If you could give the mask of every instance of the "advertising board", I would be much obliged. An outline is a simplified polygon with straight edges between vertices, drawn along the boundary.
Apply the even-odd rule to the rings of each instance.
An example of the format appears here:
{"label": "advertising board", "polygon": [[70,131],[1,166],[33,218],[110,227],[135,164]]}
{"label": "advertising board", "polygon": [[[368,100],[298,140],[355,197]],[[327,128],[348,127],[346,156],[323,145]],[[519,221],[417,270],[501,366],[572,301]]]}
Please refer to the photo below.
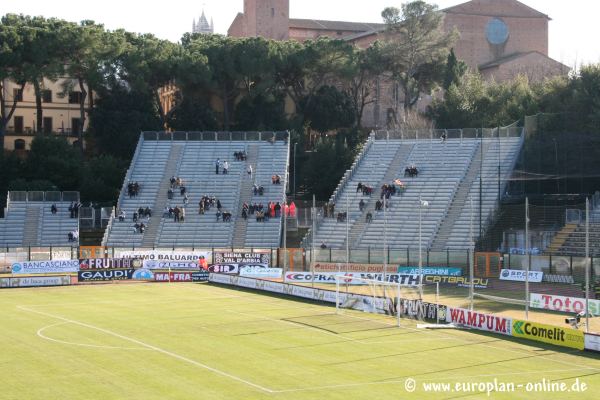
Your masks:
{"label": "advertising board", "polygon": [[50,273],[68,273],[77,272],[79,269],[79,260],[51,260],[47,261],[25,261],[12,264],[12,274],[27,274]]}
{"label": "advertising board", "polygon": [[584,337],[584,347],[586,350],[597,351],[595,352],[600,352],[600,337],[599,335],[589,334],[585,334]]}
{"label": "advertising board", "polygon": [[[586,300],[587,299],[581,298],[560,296],[547,294],[530,293],[530,307],[575,314],[584,312],[585,314]],[[600,300],[590,299],[588,305],[589,309],[589,313],[595,316],[600,316]]]}
{"label": "advertising board", "polygon": [[511,335],[511,319],[505,317],[489,314],[485,314],[465,309],[449,307],[446,316],[446,321],[452,323],[479,330],[507,335]]}
{"label": "advertising board", "polygon": [[[471,281],[469,277],[457,276],[444,276],[431,275],[427,276],[424,276],[424,283],[429,284],[434,284],[438,283],[442,285],[450,285],[458,287],[470,287]],[[473,286],[478,289],[487,289],[489,284],[489,280],[485,278],[473,278]]]}
{"label": "advertising board", "polygon": [[154,272],[154,280],[157,282],[193,282],[192,276],[193,272]]}
{"label": "advertising board", "polygon": [[136,269],[109,269],[105,270],[86,270],[78,272],[78,281],[81,282],[106,281],[123,280],[132,280],[135,270]]}
{"label": "advertising board", "polygon": [[125,258],[121,258],[117,259],[113,258],[108,258],[104,259],[79,259],[79,269],[82,270],[110,269],[136,269],[142,267],[142,260],[137,259]]}
{"label": "advertising board", "polygon": [[[502,269],[500,273],[500,280],[504,280],[524,282],[526,281],[526,275],[527,277],[526,271],[522,270],[516,270]],[[542,282],[543,272],[539,271],[529,271],[529,282],[533,282],[537,283]]]}
{"label": "advertising board", "polygon": [[208,282],[209,278],[209,274],[210,275],[208,271],[195,271],[197,272],[192,272],[191,279],[192,277],[192,282]]}
{"label": "advertising board", "polygon": [[245,265],[265,265],[268,267],[270,264],[270,252],[221,252],[215,251],[213,255],[213,264],[236,264],[240,266]]}
{"label": "advertising board", "polygon": [[[334,263],[316,262],[312,262],[311,265],[311,270],[315,272],[346,272],[369,273],[382,273],[384,269],[384,264],[376,264],[348,263],[350,264],[342,263]],[[389,265],[388,266],[387,272],[396,272],[396,267]]]}
{"label": "advertising board", "polygon": [[[287,272],[284,277],[284,281],[292,283],[313,283],[335,284],[336,282],[335,276],[343,276],[345,277],[341,283],[352,285],[365,285],[364,281],[352,278],[357,278],[384,281],[383,274],[359,273],[317,273],[313,274],[305,272]],[[419,284],[419,275],[414,275],[386,274],[385,281],[391,283],[400,283],[401,286],[415,286]]]}
{"label": "advertising board", "polygon": [[583,332],[578,330],[543,324],[534,322],[519,320],[516,319],[512,321],[512,336],[522,338],[538,341],[559,346],[583,350],[585,341]]}
{"label": "advertising board", "polygon": [[131,251],[116,251],[115,254],[118,258],[137,258],[142,260],[165,261],[189,261],[197,263],[201,256],[207,259],[211,256],[211,251],[180,251],[158,250],[133,250]]}
{"label": "advertising board", "polygon": [[[446,267],[436,267],[428,266],[421,269],[423,275],[453,276],[462,276],[462,268]],[[417,267],[403,266],[399,266],[396,271],[400,274],[420,274],[420,269]]]}
{"label": "advertising board", "polygon": [[56,286],[63,286],[71,284],[71,280],[70,276],[34,276],[36,277],[10,278],[0,278],[0,288],[19,287],[33,287]]}
{"label": "advertising board", "polygon": [[244,277],[265,278],[272,279],[281,278],[284,269],[278,268],[265,268],[254,266],[242,266],[240,269],[240,276]]}
{"label": "advertising board", "polygon": [[224,274],[238,274],[239,272],[239,265],[237,264],[213,264],[209,266],[208,271],[210,272]]}
{"label": "advertising board", "polygon": [[400,310],[401,315],[408,317],[435,321],[439,319],[441,321],[446,321],[446,314],[447,308],[443,305],[439,305],[422,301],[417,299],[401,299],[400,302],[401,305]]}
{"label": "advertising board", "polygon": [[154,270],[196,270],[201,269],[197,261],[169,261],[147,260],[143,260],[143,267],[147,269]]}

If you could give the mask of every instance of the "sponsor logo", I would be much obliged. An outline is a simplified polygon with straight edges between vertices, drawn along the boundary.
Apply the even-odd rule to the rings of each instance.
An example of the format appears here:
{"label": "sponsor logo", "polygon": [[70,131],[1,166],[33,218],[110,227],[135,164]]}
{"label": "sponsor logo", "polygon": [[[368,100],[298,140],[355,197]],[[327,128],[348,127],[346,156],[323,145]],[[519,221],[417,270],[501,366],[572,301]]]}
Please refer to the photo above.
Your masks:
{"label": "sponsor logo", "polygon": [[[438,283],[442,284],[455,285],[459,287],[471,287],[471,281],[468,277],[456,276],[435,276],[431,275],[424,277],[424,282],[433,284]],[[482,278],[473,278],[473,284],[475,288],[484,289],[488,289],[489,280]]]}
{"label": "sponsor logo", "polygon": [[583,332],[574,329],[566,328],[519,320],[512,320],[512,335],[515,337],[524,338],[565,347],[583,350],[585,341]]}
{"label": "sponsor logo", "polygon": [[132,268],[136,269],[142,267],[142,260],[136,259],[128,259],[124,258],[118,259],[108,258],[106,259],[83,259],[79,260],[79,269],[82,270],[112,269],[128,269]]}
{"label": "sponsor logo", "polygon": [[149,281],[154,280],[154,274],[151,270],[147,269],[143,268],[145,269],[140,269],[135,271],[132,278],[135,280],[145,280]]}
{"label": "sponsor logo", "polygon": [[53,276],[51,277],[38,277],[16,278],[5,278],[7,282],[1,282],[0,287],[29,287],[52,286],[57,286],[70,285],[70,276]]}
{"label": "sponsor logo", "polygon": [[192,282],[192,272],[166,272],[164,273],[154,273],[154,280],[158,282]]}
{"label": "sponsor logo", "polygon": [[[532,293],[530,296],[530,303],[531,307],[544,309],[568,313],[578,313],[585,312],[586,306],[586,300],[582,298],[569,297],[546,294],[540,294]],[[595,316],[600,316],[600,300],[596,300],[590,299],[588,305],[590,313]]]}
{"label": "sponsor logo", "polygon": [[192,272],[192,281],[195,282],[207,282],[209,279],[209,275],[210,275],[208,271],[199,271],[197,272]]}
{"label": "sponsor logo", "polygon": [[401,299],[400,302],[401,305],[400,310],[401,315],[407,316],[413,318],[417,318],[431,320],[437,320],[439,315],[439,321],[446,321],[446,307],[442,305],[438,305],[433,303],[423,302],[422,300],[410,299]]}
{"label": "sponsor logo", "polygon": [[250,252],[246,253],[242,252],[214,252],[213,257],[214,264],[236,264],[263,265],[269,266],[270,262],[270,252]]}
{"label": "sponsor logo", "polygon": [[79,269],[79,264],[78,260],[53,260],[51,261],[37,261],[16,263],[12,264],[12,270],[13,274],[25,274],[48,273],[64,273],[77,272]]}
{"label": "sponsor logo", "polygon": [[600,336],[591,334],[585,334],[584,339],[584,346],[586,350],[590,350],[600,352]]}
{"label": "sponsor logo", "polygon": [[117,252],[118,256],[122,258],[137,258],[142,260],[165,261],[184,261],[195,262],[197,263],[201,256],[207,259],[211,256],[211,252],[201,251],[188,252],[172,251],[150,250],[141,250],[139,251],[127,251]]}
{"label": "sponsor logo", "polygon": [[448,308],[446,315],[446,321],[454,323],[475,329],[507,335],[511,335],[511,319],[489,314],[483,314],[465,309],[453,308]]}
{"label": "sponsor logo", "polygon": [[78,271],[78,282],[97,281],[127,280],[132,279],[135,269],[123,269],[119,270],[115,269],[109,269],[107,270],[94,270]]}
{"label": "sponsor logo", "polygon": [[[336,284],[336,276],[343,276],[342,284],[359,285],[365,285],[365,282],[354,278],[384,281],[384,274],[356,273],[315,273],[314,275],[310,273],[290,272],[285,274],[285,282],[310,282],[332,284]],[[385,282],[394,283],[400,283],[401,286],[415,286],[419,284],[420,280],[418,275],[385,274]]]}
{"label": "sponsor logo", "polygon": [[143,264],[144,268],[156,270],[156,269],[165,270],[171,269],[178,270],[198,270],[200,267],[198,262],[190,261],[167,261],[147,260],[143,260]]}
{"label": "sponsor logo", "polygon": [[239,268],[238,264],[214,264],[209,266],[209,272],[225,274],[236,274],[239,272]]}
{"label": "sponsor logo", "polygon": [[442,267],[424,267],[420,269],[417,267],[405,267],[399,266],[397,272],[400,274],[420,274],[420,271],[422,270],[423,275],[454,276],[462,276],[462,268]]}
{"label": "sponsor logo", "polygon": [[[345,272],[368,273],[382,273],[384,268],[384,264],[371,264],[349,263],[350,264],[342,263],[327,263],[315,262],[311,264],[312,270],[316,272],[338,272],[342,271]],[[388,272],[396,272],[394,267],[388,265]]]}
{"label": "sponsor logo", "polygon": [[244,266],[240,268],[240,276],[245,277],[268,278],[281,278],[283,269],[279,268],[265,268],[262,266]]}
{"label": "sponsor logo", "polygon": [[[505,280],[525,282],[527,275],[526,271],[520,270],[514,270],[502,269],[500,275],[500,280]],[[529,271],[529,282],[534,282],[538,283],[542,281],[543,276],[543,272],[537,271]]]}

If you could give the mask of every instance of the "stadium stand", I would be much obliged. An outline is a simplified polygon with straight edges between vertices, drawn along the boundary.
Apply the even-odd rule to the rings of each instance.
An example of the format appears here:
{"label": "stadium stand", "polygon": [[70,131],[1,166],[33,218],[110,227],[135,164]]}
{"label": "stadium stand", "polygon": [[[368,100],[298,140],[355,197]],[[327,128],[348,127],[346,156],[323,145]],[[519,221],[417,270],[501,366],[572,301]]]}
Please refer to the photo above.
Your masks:
{"label": "stadium stand", "polygon": [[[205,247],[243,248],[258,247],[270,248],[280,246],[281,224],[280,217],[257,223],[253,215],[246,220],[241,217],[242,203],[259,202],[266,207],[269,201],[284,203],[286,187],[289,149],[287,132],[177,132],[171,133],[144,132],[141,137],[121,192],[116,213],[110,221],[103,241],[105,245],[120,247]],[[216,206],[201,216],[198,204],[202,196],[214,197],[220,201],[223,210],[232,213],[231,222],[216,221]],[[152,209],[152,216],[141,220],[147,227],[144,233],[136,232],[132,218],[134,211],[141,207]],[[179,187],[175,188],[172,199],[168,199],[168,191],[171,186],[170,180],[173,176],[182,179],[188,198],[188,204],[184,205],[184,199]],[[185,208],[185,222],[176,222],[162,211],[166,208],[176,208]],[[229,162],[228,174],[214,172],[217,159]],[[129,197],[127,187],[130,182],[138,182],[140,189],[137,196]],[[252,189],[254,184],[264,187],[264,195],[254,197]],[[247,158],[241,162],[234,158],[234,152],[245,152]],[[280,175],[282,184],[271,185],[271,175]],[[121,222],[118,217],[122,210],[125,214],[125,221]],[[253,174],[249,175],[246,168],[252,166]]]}
{"label": "stadium stand", "polygon": [[[78,236],[73,240],[69,240],[69,232],[79,232],[78,219],[75,215],[72,219],[69,209],[73,203],[79,203],[79,192],[16,192],[8,192],[7,205],[4,211],[5,218],[0,219],[0,247],[13,247],[30,246],[34,247],[45,246],[79,246]],[[56,205],[56,213],[52,214],[52,205]]]}
{"label": "stadium stand", "polygon": [[[460,134],[444,140],[438,139],[439,135],[429,135],[425,138],[390,138],[389,134],[372,133],[363,150],[330,199],[335,205],[334,218],[322,218],[325,211],[321,211],[316,223],[315,246],[324,245],[336,249],[345,248],[348,235],[350,248],[382,248],[384,233],[388,248],[394,249],[417,248],[420,224],[423,249],[451,250],[468,248],[470,244],[470,198],[474,199],[474,206],[479,206],[480,175],[482,179],[482,223],[487,225],[497,206],[499,184],[498,179],[498,165],[500,165],[500,188],[502,193],[519,155],[523,140],[522,129],[502,129],[500,136],[497,130],[491,130],[486,137],[481,138],[481,131],[471,137],[464,137]],[[387,211],[375,211],[375,203],[381,199],[381,186],[401,180],[406,190],[389,198]],[[356,190],[359,182],[373,187],[373,195],[366,196]],[[415,165],[419,172],[417,176],[405,177],[405,167]],[[336,218],[338,212],[345,212],[348,207],[348,226]],[[364,199],[366,204],[362,213],[358,206],[360,199]],[[312,238],[310,231],[303,244],[307,245]],[[367,213],[372,214],[372,222],[366,222]],[[479,208],[475,208],[473,212],[479,214]],[[478,226],[473,230],[478,234]]]}

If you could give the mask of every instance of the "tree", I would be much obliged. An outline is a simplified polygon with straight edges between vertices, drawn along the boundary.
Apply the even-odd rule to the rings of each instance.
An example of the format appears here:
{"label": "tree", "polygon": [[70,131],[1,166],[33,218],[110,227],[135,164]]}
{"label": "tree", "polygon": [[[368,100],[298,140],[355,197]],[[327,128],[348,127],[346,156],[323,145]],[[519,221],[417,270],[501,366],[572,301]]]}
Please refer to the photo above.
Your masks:
{"label": "tree", "polygon": [[65,22],[60,33],[65,60],[67,60],[65,72],[72,80],[65,80],[63,89],[65,94],[69,94],[77,85],[80,94],[78,101],[80,109],[78,136],[79,148],[83,152],[83,133],[86,120],[86,100],[92,110],[94,105],[94,92],[104,84],[106,76],[105,71],[116,69],[112,65],[121,53],[123,43],[120,35],[111,34],[105,31],[102,25],[98,25],[91,21],[82,21],[80,25]]}
{"label": "tree", "polygon": [[[352,99],[344,92],[342,92],[333,86],[329,86],[325,85],[320,87],[314,95],[306,98],[307,104],[302,105],[306,118],[309,122],[311,128],[321,133],[336,129],[351,127],[355,121],[355,114],[352,105]],[[309,97],[312,101],[308,102]]]}
{"label": "tree", "polygon": [[364,50],[354,47],[351,57],[350,67],[347,76],[344,76],[344,80],[345,92],[350,98],[354,114],[355,127],[360,128],[363,113],[366,106],[376,101],[374,94],[377,86],[379,77],[383,75],[385,69],[381,43],[378,41]]}
{"label": "tree", "polygon": [[443,88],[447,91],[452,83],[458,84],[460,80],[468,70],[468,66],[463,60],[458,60],[454,52],[454,49],[452,48],[449,53],[447,58],[444,77]]}
{"label": "tree", "polygon": [[78,190],[80,183],[80,177],[83,160],[81,153],[71,145],[67,141],[64,137],[50,136],[36,136],[32,142],[30,151],[24,166],[23,177],[29,181],[38,180],[45,180],[50,182],[61,190]]}
{"label": "tree", "polygon": [[384,49],[386,55],[387,65],[394,81],[398,82],[404,94],[403,107],[406,114],[418,101],[421,93],[429,92],[443,79],[444,62],[452,45],[456,40],[458,35],[456,31],[445,33],[443,29],[443,13],[439,11],[437,6],[428,4],[420,0],[402,4],[401,9],[393,7],[386,8],[382,13],[386,26]]}
{"label": "tree", "polygon": [[23,61],[26,50],[23,40],[23,35],[16,26],[6,23],[8,17],[3,17],[0,24],[0,149],[4,149],[4,144],[6,128],[16,109],[17,105],[17,97],[13,97],[11,106],[7,108],[7,99],[5,95],[7,91],[4,85],[6,81],[12,81],[16,83],[21,93],[24,89],[26,84],[26,79],[23,67]]}

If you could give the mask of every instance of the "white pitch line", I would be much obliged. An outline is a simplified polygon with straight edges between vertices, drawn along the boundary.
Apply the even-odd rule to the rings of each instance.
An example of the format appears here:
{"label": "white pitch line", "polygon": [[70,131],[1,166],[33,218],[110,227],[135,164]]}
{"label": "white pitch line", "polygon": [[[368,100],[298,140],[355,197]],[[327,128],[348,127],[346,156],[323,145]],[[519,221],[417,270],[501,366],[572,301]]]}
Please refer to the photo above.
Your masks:
{"label": "white pitch line", "polygon": [[260,390],[267,393],[274,393],[273,390],[259,385],[228,373],[191,359],[155,346],[146,343],[136,339],[128,337],[106,329],[89,324],[70,319],[44,312],[30,309],[21,306],[17,306],[19,309],[57,319],[70,323],[93,329],[142,346],[196,366],[205,369],[214,373]]}
{"label": "white pitch line", "polygon": [[135,348],[115,346],[97,345],[80,343],[64,341],[49,337],[43,334],[44,331],[52,327],[64,325],[71,323],[69,322],[59,322],[61,323],[52,324],[41,328],[37,331],[37,335],[42,338],[51,341],[63,344],[85,347],[93,348],[106,349],[131,350],[142,351],[151,351],[147,348]]}
{"label": "white pitch line", "polygon": [[[326,390],[347,388],[363,386],[396,384],[403,384],[407,381],[404,379],[402,380],[394,380],[369,382],[355,383],[321,386],[302,388],[278,390],[273,392],[277,394],[284,393],[302,392]],[[467,379],[484,378],[519,375],[546,374],[553,373],[579,371],[579,369],[557,369],[559,370],[535,371],[527,371],[493,374],[465,376],[458,376],[434,378],[418,379],[420,381],[434,381],[457,380],[463,381]]]}

